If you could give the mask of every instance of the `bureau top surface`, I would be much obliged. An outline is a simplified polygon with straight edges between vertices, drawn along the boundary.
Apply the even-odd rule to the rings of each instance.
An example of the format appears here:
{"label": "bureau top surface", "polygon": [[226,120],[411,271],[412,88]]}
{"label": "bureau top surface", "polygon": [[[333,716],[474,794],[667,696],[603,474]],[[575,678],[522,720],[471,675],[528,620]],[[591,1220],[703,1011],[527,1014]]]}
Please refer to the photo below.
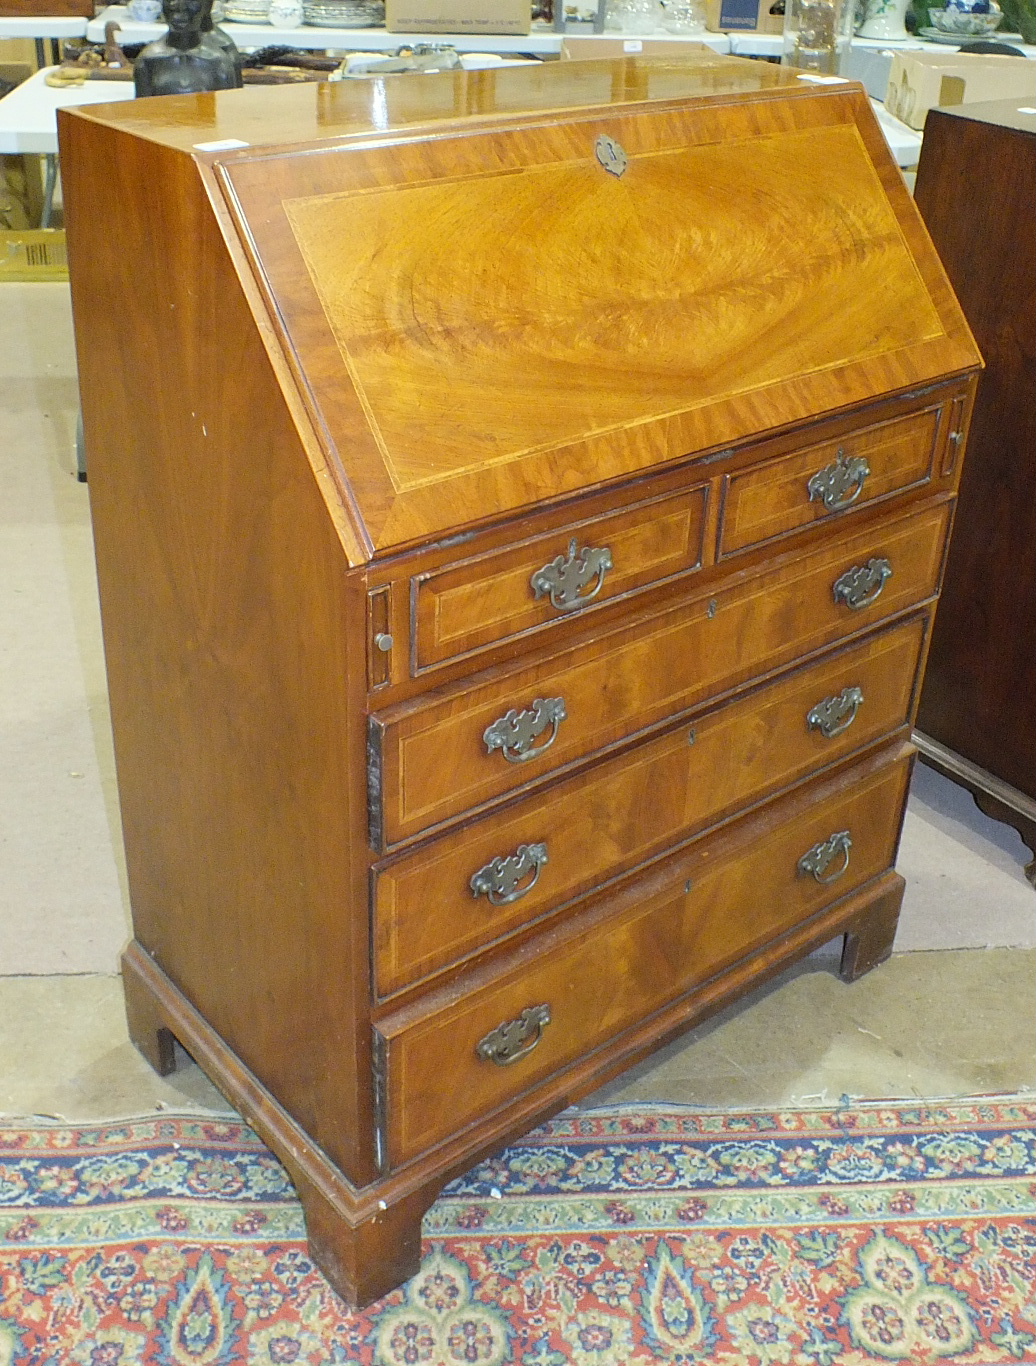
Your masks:
{"label": "bureau top surface", "polygon": [[974,102],[965,105],[939,108],[937,114],[974,122],[989,124],[1036,136],[1036,109],[1031,102],[1017,96],[1016,99]]}
{"label": "bureau top surface", "polygon": [[[974,344],[859,87],[805,85],[781,68],[705,55],[693,59],[543,64],[537,67],[132,102],[81,115],[189,152],[227,210],[225,232],[256,281],[291,383],[297,387],[339,482],[339,493],[371,554],[440,537],[459,528],[965,371],[979,363]],[[229,138],[248,146],[205,150]]]}

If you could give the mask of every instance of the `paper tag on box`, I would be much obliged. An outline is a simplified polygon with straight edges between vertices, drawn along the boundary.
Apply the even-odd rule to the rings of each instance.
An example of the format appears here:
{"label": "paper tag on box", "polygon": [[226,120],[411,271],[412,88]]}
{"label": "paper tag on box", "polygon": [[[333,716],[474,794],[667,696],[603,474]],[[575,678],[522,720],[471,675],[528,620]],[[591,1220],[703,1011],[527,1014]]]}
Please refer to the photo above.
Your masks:
{"label": "paper tag on box", "polygon": [[230,138],[226,139],[194,144],[194,150],[205,152],[214,152],[238,149],[248,147],[250,143],[237,139]]}

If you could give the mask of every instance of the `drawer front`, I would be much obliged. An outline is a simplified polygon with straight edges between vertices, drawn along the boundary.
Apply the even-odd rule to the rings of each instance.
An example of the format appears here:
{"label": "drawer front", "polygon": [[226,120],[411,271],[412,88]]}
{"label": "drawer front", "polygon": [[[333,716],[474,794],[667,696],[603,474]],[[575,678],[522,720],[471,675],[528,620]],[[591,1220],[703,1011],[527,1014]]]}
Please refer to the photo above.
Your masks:
{"label": "drawer front", "polygon": [[569,619],[594,606],[693,571],[701,565],[706,491],[705,485],[637,504],[626,510],[552,532],[519,545],[413,578],[411,583],[415,672],[488,646]]}
{"label": "drawer front", "polygon": [[494,815],[374,870],[375,983],[379,996],[388,995],[491,944],[746,805],[864,747],[908,723],[927,618],[914,618],[779,680],[519,802]]}
{"label": "drawer front", "polygon": [[931,476],[942,407],[936,405],[924,411],[864,429],[725,477],[719,545],[721,557],[752,547],[850,508],[859,508],[878,498],[922,484]]}
{"label": "drawer front", "polygon": [[[445,690],[434,700],[409,703],[371,718],[371,842],[381,850],[641,731],[676,716],[713,695],[867,627],[934,594],[938,585],[950,504],[941,502],[914,515],[784,559],[763,573],[731,579],[710,598],[684,603],[630,630],[559,655],[548,664]],[[876,580],[883,561],[892,569],[889,578]],[[525,758],[508,748],[514,735]]]}
{"label": "drawer front", "polygon": [[861,764],[854,775],[793,794],[729,830],[704,840],[624,891],[616,915],[562,936],[545,936],[535,957],[457,1000],[445,993],[425,1006],[426,1014],[402,1011],[379,1022],[388,1152],[396,1165],[508,1102],[567,1065],[601,1047],[704,981],[777,939],[893,864],[910,762],[900,756],[893,762]]}

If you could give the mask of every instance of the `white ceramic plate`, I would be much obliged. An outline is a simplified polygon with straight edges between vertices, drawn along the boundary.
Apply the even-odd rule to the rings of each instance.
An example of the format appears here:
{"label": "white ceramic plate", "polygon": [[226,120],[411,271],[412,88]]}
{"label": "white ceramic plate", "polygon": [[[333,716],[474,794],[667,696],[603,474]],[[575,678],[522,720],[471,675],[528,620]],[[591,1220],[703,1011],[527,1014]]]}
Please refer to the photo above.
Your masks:
{"label": "white ceramic plate", "polygon": [[979,41],[993,41],[1020,44],[1024,41],[1020,33],[1006,33],[998,31],[982,35],[976,34],[967,35],[963,34],[952,34],[933,28],[926,27],[919,30],[919,35],[927,40],[958,47],[964,44]]}

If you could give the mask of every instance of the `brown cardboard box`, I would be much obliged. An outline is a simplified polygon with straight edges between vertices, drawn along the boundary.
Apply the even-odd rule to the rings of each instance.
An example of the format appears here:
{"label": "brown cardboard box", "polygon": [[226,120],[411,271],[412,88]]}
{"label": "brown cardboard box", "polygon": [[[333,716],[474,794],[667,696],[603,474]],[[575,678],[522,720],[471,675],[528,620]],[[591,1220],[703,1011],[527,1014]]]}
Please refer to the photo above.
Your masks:
{"label": "brown cardboard box", "polygon": [[528,34],[531,26],[531,0],[386,0],[386,28],[389,33],[421,33],[436,34],[453,33],[466,35],[491,34]]}
{"label": "brown cardboard box", "polygon": [[884,104],[889,112],[914,129],[922,130],[928,110],[937,106],[950,106],[984,100],[1019,97],[1031,100],[1036,99],[1036,62],[1024,57],[993,55],[906,51],[897,51],[893,55]]}
{"label": "brown cardboard box", "polygon": [[774,0],[706,0],[706,29],[715,32],[740,32],[749,31],[778,34],[783,32],[784,15],[769,13]]}
{"label": "brown cardboard box", "polygon": [[84,17],[93,19],[95,11],[95,0],[0,0],[0,17]]}
{"label": "brown cardboard box", "polygon": [[705,44],[693,41],[644,39],[629,35],[619,35],[611,37],[565,37],[561,49],[561,59],[608,59],[629,56],[683,56],[712,51]]}

